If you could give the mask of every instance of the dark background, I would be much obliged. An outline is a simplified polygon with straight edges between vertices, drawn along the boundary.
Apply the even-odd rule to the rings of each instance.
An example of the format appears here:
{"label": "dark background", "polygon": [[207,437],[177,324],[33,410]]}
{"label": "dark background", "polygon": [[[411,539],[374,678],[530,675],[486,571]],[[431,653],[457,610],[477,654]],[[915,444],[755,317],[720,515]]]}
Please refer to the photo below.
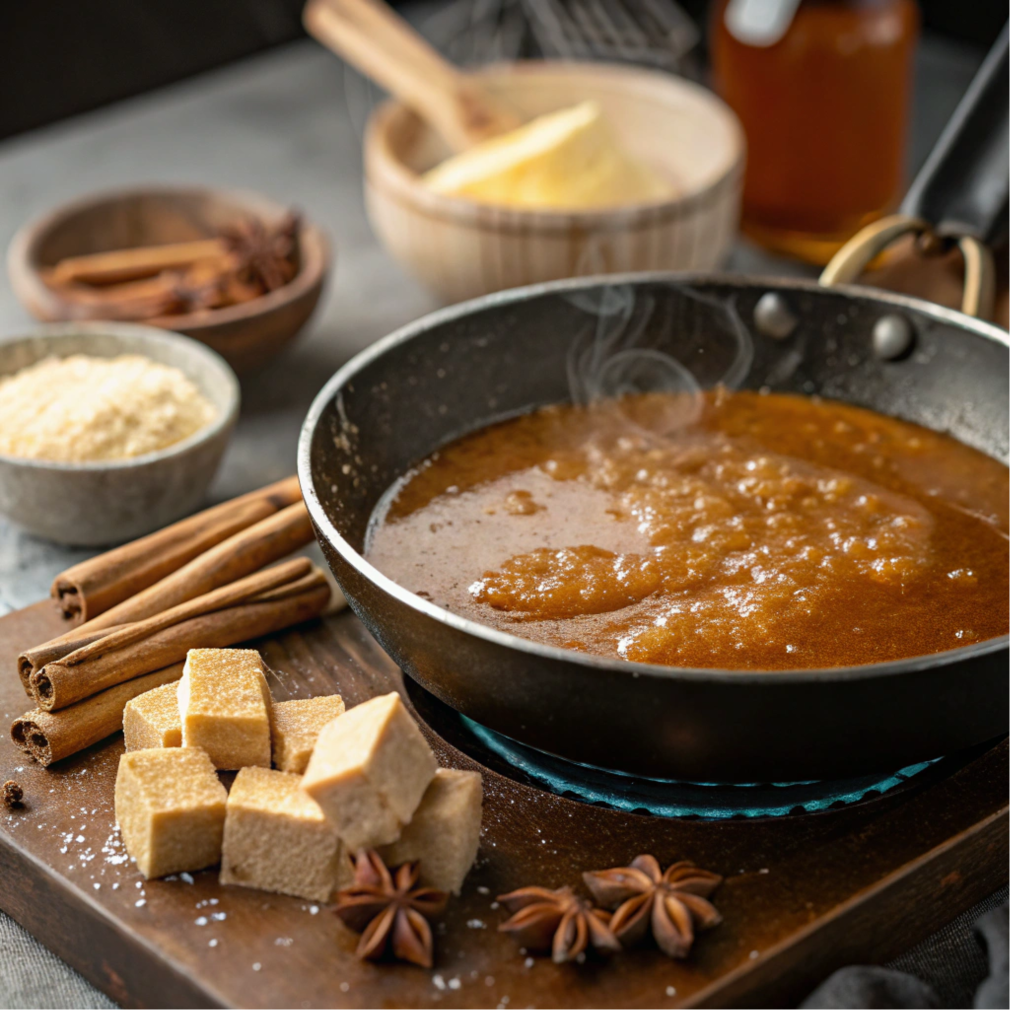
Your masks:
{"label": "dark background", "polygon": [[[0,13],[0,138],[8,137],[189,76],[303,36],[300,17],[302,0],[21,0],[5,0]],[[921,0],[925,28],[982,51],[987,48],[1008,16],[1006,0]],[[707,0],[682,0],[682,6],[700,23],[704,23]]]}

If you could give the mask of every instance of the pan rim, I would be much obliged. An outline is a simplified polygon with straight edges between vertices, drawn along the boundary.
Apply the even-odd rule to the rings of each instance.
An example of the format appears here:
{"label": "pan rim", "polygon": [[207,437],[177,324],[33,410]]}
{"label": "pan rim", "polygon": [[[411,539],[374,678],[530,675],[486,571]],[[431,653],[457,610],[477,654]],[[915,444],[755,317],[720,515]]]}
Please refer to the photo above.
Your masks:
{"label": "pan rim", "polygon": [[336,392],[387,351],[437,326],[482,310],[557,292],[563,292],[603,284],[674,282],[687,285],[725,283],[782,290],[835,292],[925,314],[937,321],[966,328],[1010,350],[1010,334],[995,325],[910,296],[868,289],[857,285],[838,285],[828,288],[811,279],[729,275],[712,272],[653,271],[570,278],[496,292],[433,311],[393,331],[353,356],[331,376],[314,398],[301,428],[297,450],[297,472],[304,500],[314,525],[343,559],[363,577],[402,604],[445,626],[498,645],[549,661],[573,663],[589,670],[610,674],[629,674],[632,679],[681,680],[750,686],[760,684],[847,682],[912,674],[1004,651],[1010,646],[1010,634],[945,651],[898,660],[854,666],[775,670],[742,670],[666,666],[625,661],[563,649],[511,635],[453,613],[409,591],[378,570],[339,533],[327,515],[316,490],[310,450],[319,422]]}

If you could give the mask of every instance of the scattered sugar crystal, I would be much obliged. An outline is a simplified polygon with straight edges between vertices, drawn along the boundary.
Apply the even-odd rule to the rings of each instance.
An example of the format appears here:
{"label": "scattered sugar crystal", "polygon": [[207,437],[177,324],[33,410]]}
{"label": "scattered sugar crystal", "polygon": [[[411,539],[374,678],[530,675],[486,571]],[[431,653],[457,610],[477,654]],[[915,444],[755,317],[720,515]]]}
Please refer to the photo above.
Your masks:
{"label": "scattered sugar crystal", "polygon": [[218,940],[215,938],[212,939],[208,941],[208,946],[211,947],[216,947],[218,944]]}
{"label": "scattered sugar crystal", "polygon": [[95,890],[99,890],[101,888],[101,884],[99,882],[94,882],[93,887]]}
{"label": "scattered sugar crystal", "polygon": [[146,903],[146,899],[142,898],[135,901],[135,907],[143,907]]}
{"label": "scattered sugar crystal", "polygon": [[308,910],[310,914],[314,915],[318,914],[319,910],[319,906],[315,905],[311,905]]}
{"label": "scattered sugar crystal", "polygon": [[459,990],[462,984],[461,979],[457,977],[452,977],[448,982],[448,987],[453,990]]}
{"label": "scattered sugar crystal", "polygon": [[667,997],[672,997],[676,995],[676,991],[675,987],[671,986],[667,986],[665,991]]}
{"label": "scattered sugar crystal", "polygon": [[224,921],[227,917],[227,913],[223,912],[215,912],[211,914],[211,919],[218,921]]}
{"label": "scattered sugar crystal", "polygon": [[279,946],[288,947],[292,945],[293,941],[292,937],[277,937],[275,940],[275,945]]}
{"label": "scattered sugar crystal", "polygon": [[183,872],[179,874],[181,880],[188,884],[194,884],[194,879],[191,874],[187,872]]}
{"label": "scattered sugar crystal", "polygon": [[142,881],[138,881],[137,883],[136,881],[136,887],[139,889],[143,887],[143,883]]}
{"label": "scattered sugar crystal", "polygon": [[257,962],[255,962],[252,966],[252,970],[256,971],[260,971],[262,967],[261,963]]}
{"label": "scattered sugar crystal", "polygon": [[195,920],[195,924],[202,927],[208,924],[208,919],[204,916],[200,916]]}
{"label": "scattered sugar crystal", "polygon": [[485,886],[478,886],[476,889],[478,893],[484,895],[488,895],[490,892],[489,888]]}
{"label": "scattered sugar crystal", "polygon": [[486,929],[486,923],[479,919],[472,919],[467,921],[467,926],[472,929]]}
{"label": "scattered sugar crystal", "polygon": [[117,890],[120,886],[119,882],[116,882],[112,884],[112,888],[113,890]]}
{"label": "scattered sugar crystal", "polygon": [[438,990],[443,991],[446,989],[446,984],[444,978],[439,974],[435,974],[432,979],[433,983]]}

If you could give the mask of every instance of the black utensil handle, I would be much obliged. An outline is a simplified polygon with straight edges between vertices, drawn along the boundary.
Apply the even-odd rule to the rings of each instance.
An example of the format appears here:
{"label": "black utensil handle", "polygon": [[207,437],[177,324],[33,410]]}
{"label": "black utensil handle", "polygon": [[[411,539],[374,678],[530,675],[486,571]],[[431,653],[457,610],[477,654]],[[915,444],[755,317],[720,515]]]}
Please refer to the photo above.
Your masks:
{"label": "black utensil handle", "polygon": [[1008,29],[1005,25],[901,204],[901,214],[926,221],[940,236],[969,236],[991,246],[1006,238],[1010,176],[1010,134],[1008,130],[1010,103],[1008,96]]}

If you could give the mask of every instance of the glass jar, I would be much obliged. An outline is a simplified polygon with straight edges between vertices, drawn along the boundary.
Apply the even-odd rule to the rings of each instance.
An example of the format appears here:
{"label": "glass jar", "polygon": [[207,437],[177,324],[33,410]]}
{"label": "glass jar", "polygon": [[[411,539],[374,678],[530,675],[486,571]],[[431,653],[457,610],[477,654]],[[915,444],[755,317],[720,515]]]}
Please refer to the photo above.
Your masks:
{"label": "glass jar", "polygon": [[[766,248],[822,264],[863,225],[897,207],[904,189],[906,140],[911,99],[914,52],[920,18],[914,0],[799,0],[719,0],[713,6],[710,47],[716,89],[741,119],[748,141],[748,161],[744,189],[743,230]],[[768,21],[769,11],[778,8],[779,22]]]}

